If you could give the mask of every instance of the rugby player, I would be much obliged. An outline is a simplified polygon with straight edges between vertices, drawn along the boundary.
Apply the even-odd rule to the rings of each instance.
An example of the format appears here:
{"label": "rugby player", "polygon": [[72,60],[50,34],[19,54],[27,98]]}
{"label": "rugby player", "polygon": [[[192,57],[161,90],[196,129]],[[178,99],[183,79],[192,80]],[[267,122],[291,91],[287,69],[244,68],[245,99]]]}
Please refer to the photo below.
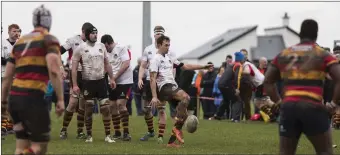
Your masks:
{"label": "rugby player", "polygon": [[112,120],[115,131],[114,139],[121,139],[122,135],[120,131],[120,122],[122,122],[123,128],[123,134],[122,141],[130,141],[131,139],[129,132],[129,114],[127,109],[126,104],[131,92],[133,81],[133,72],[132,67],[130,64],[131,58],[131,54],[128,48],[117,43],[115,43],[111,35],[102,35],[101,41],[105,46],[108,52],[108,58],[111,66],[113,70],[114,79],[116,84],[116,89],[109,89],[109,99],[111,107],[110,111],[112,116]]}
{"label": "rugby player", "polygon": [[[8,26],[8,32],[9,38],[6,39],[2,41],[1,61],[1,77],[3,78],[5,72],[5,68],[7,60],[10,56],[13,46],[17,40],[18,39],[20,38],[20,27],[16,24],[12,24]],[[2,112],[1,115],[1,129],[2,135],[9,134],[13,133],[13,125],[11,121],[8,117],[7,105],[1,105]]]}
{"label": "rugby player", "polygon": [[[60,132],[60,138],[62,139],[66,139],[67,137],[67,128],[72,119],[73,115],[73,113],[77,111],[77,128],[78,126],[77,133],[77,139],[82,139],[86,138],[85,134],[83,133],[84,121],[84,116],[85,110],[84,112],[85,101],[82,94],[80,95],[75,94],[71,88],[70,90],[70,96],[69,103],[65,111],[65,112],[63,120],[63,126]],[[85,42],[86,42],[85,31],[88,28],[92,26],[92,24],[87,22],[83,24],[81,29],[82,31],[81,35],[77,35],[73,37],[67,39],[65,43],[60,47],[61,51],[61,54],[64,54],[67,50],[69,55],[68,60],[72,59],[73,52],[79,45]],[[77,75],[78,86],[82,91],[82,80],[81,73],[82,69],[81,65],[79,65]],[[72,74],[68,74],[70,75],[70,85],[72,88]],[[70,69],[72,66],[72,61],[70,61]]]}
{"label": "rugby player", "polygon": [[[184,123],[188,115],[187,111],[187,107],[189,103],[190,99],[189,95],[181,89],[180,89],[175,81],[173,73],[173,68],[180,68],[186,70],[190,70],[207,69],[213,66],[212,64],[208,64],[204,66],[198,65],[184,64],[180,62],[175,58],[168,55],[170,44],[170,38],[163,35],[158,38],[156,42],[158,50],[157,54],[153,58],[150,63],[149,69],[150,73],[150,84],[152,95],[151,105],[155,106],[156,105],[159,111],[159,124],[163,124],[165,129],[166,118],[165,107],[166,101],[173,99],[180,101],[176,109],[176,115],[177,119],[175,124],[172,130],[172,134],[168,142],[168,146],[173,146],[177,147],[179,145],[175,144],[176,139],[183,144],[184,140],[182,136],[183,135],[181,130]],[[163,136],[159,135],[158,140],[159,144],[163,142]],[[164,135],[164,129],[163,132]]]}
{"label": "rugby player", "polygon": [[115,142],[110,135],[110,123],[106,122],[110,120],[110,106],[107,100],[107,85],[105,77],[105,68],[110,78],[109,80],[111,87],[115,88],[115,83],[111,65],[109,63],[108,57],[105,45],[97,41],[97,36],[98,30],[93,26],[89,26],[85,31],[85,36],[87,41],[83,43],[77,48],[75,50],[72,57],[72,76],[73,92],[79,95],[81,90],[78,85],[77,69],[80,62],[82,66],[82,74],[83,88],[82,92],[84,96],[85,102],[85,124],[87,132],[87,137],[85,142],[93,142],[92,131],[92,117],[95,101],[94,103],[94,99],[98,99],[100,106],[100,111],[103,117],[105,133],[105,141],[111,143]]}
{"label": "rugby player", "polygon": [[[334,113],[334,111],[340,109],[340,65],[333,55],[316,44],[318,33],[318,24],[315,20],[307,19],[302,22],[299,36],[300,38],[300,43],[283,50],[274,58],[265,75],[264,85],[266,92],[274,103],[271,108],[274,113],[277,113],[280,107],[280,120],[279,124],[280,144],[280,154],[285,155],[290,155],[295,154],[298,142],[302,133],[304,133],[313,145],[317,154],[333,154],[332,145],[332,139],[330,125],[329,112]],[[332,101],[325,106],[322,104],[323,82],[328,72],[336,84]],[[284,91],[283,100],[279,95],[275,83],[282,78],[284,82]]]}
{"label": "rugby player", "polygon": [[[156,43],[156,40],[165,33],[165,29],[161,26],[155,26],[154,31],[154,35],[155,43],[152,44],[145,48],[145,49],[142,55],[140,68],[139,69],[139,74],[138,78],[139,78],[138,82],[138,86],[140,89],[144,88],[144,94],[145,92],[144,100],[146,101],[142,102],[146,105],[143,105],[144,114],[145,121],[147,125],[148,129],[148,131],[144,136],[139,139],[142,141],[146,141],[150,138],[155,136],[153,122],[152,106],[151,108],[150,103],[152,96],[150,85],[150,75],[148,71],[144,71],[148,69],[149,64],[151,60],[157,52],[158,51]],[[159,129],[160,133],[159,137],[163,135],[165,129],[165,125],[161,124],[159,124]],[[144,85],[143,81],[143,78],[145,74],[146,72],[146,81]],[[173,57],[175,57],[175,53],[170,51],[169,54]]]}
{"label": "rugby player", "polygon": [[60,73],[61,60],[58,39],[49,33],[52,21],[50,11],[43,6],[40,6],[33,11],[33,22],[34,30],[30,33],[20,38],[14,45],[9,59],[7,64],[2,86],[2,96],[1,100],[2,104],[7,102],[7,96],[9,95],[9,112],[13,120],[16,137],[16,147],[15,154],[45,154],[47,150],[47,145],[50,139],[50,117],[48,107],[48,105],[44,99],[47,86],[47,82],[50,78],[51,81],[57,96],[56,111],[57,116],[61,116],[64,111],[64,104],[62,82],[61,71]]}

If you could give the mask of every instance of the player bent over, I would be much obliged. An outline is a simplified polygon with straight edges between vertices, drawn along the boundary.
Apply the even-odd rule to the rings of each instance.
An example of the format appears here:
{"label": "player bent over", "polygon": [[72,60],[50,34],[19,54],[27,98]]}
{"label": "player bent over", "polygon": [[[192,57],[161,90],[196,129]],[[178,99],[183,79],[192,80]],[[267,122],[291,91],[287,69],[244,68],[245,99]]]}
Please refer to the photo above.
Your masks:
{"label": "player bent over", "polygon": [[101,37],[101,42],[106,46],[109,62],[113,70],[114,79],[116,84],[116,89],[109,89],[109,100],[111,107],[110,111],[112,116],[112,120],[115,131],[114,139],[121,139],[120,122],[122,122],[123,128],[123,136],[121,140],[128,141],[132,140],[129,134],[129,114],[126,105],[126,103],[130,95],[133,82],[133,71],[130,62],[131,58],[131,54],[128,48],[114,42],[113,37],[109,35],[105,35]]}
{"label": "player bent over", "polygon": [[[150,63],[150,85],[152,92],[153,97],[151,101],[151,105],[157,105],[159,112],[159,124],[164,124],[164,129],[159,131],[160,133],[164,133],[165,126],[166,120],[165,105],[166,101],[173,99],[180,101],[176,109],[177,113],[176,114],[177,119],[175,125],[172,130],[172,134],[167,145],[176,147],[179,145],[175,144],[176,138],[182,145],[184,142],[181,129],[188,115],[187,112],[187,107],[189,103],[190,98],[188,94],[178,87],[177,83],[175,81],[173,73],[173,67],[179,68],[180,67],[185,70],[207,69],[213,65],[209,64],[204,66],[198,65],[185,64],[181,63],[176,59],[174,57],[170,57],[168,54],[170,43],[169,37],[165,36],[160,36],[157,40],[158,53],[154,57]],[[164,135],[160,134],[157,140],[161,143],[163,140],[163,136]]]}
{"label": "player bent over", "polygon": [[77,84],[77,70],[79,62],[82,61],[82,67],[83,89],[83,93],[85,101],[85,124],[87,132],[87,137],[85,142],[93,142],[92,133],[92,117],[94,105],[94,99],[98,99],[100,105],[100,109],[103,119],[104,126],[105,130],[105,141],[111,143],[116,142],[111,139],[110,132],[110,113],[110,106],[107,101],[107,85],[106,81],[104,77],[104,67],[108,72],[110,79],[111,86],[115,86],[113,78],[112,69],[107,57],[107,52],[104,44],[97,42],[97,29],[93,26],[85,30],[85,36],[87,37],[87,41],[79,46],[74,52],[72,59],[73,63],[72,67],[72,71],[73,91],[78,94],[81,92]]}

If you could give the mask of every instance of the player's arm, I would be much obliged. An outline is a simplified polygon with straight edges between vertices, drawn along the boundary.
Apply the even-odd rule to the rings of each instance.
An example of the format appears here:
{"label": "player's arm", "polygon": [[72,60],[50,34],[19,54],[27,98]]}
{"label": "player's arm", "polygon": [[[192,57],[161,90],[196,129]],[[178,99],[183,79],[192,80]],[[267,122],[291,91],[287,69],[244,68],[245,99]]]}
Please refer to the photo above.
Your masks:
{"label": "player's arm", "polygon": [[270,64],[268,69],[267,70],[265,74],[264,85],[265,91],[267,94],[271,99],[274,103],[277,103],[281,101],[281,98],[278,92],[276,84],[281,78],[280,73],[280,71],[277,64],[277,57],[275,57],[271,64]]}
{"label": "player's arm", "polygon": [[189,64],[185,64],[179,61],[175,58],[174,57],[170,57],[173,61],[174,62],[174,66],[172,67],[176,68],[180,68],[184,70],[196,70],[205,69],[209,68],[209,65],[203,65]]}
{"label": "player's arm", "polygon": [[63,82],[60,69],[60,66],[62,66],[61,62],[60,49],[59,41],[55,37],[51,35],[47,35],[45,38],[45,47],[47,47],[47,51],[46,60],[49,73],[49,76],[53,87],[58,99],[58,101],[63,101],[64,99],[63,86]]}
{"label": "player's arm", "polygon": [[112,66],[110,65],[109,60],[105,46],[103,45],[105,47],[101,48],[104,50],[104,67],[106,70],[110,79],[113,79],[114,78]]}
{"label": "player's arm", "polygon": [[157,86],[156,79],[159,69],[159,63],[157,59],[155,58],[153,58],[150,62],[149,70],[150,74],[150,85],[153,98],[158,98],[157,95]]}
{"label": "player's arm", "polygon": [[74,86],[78,87],[77,78],[77,71],[79,63],[81,59],[81,52],[83,48],[81,45],[80,47],[76,48],[74,52],[73,50],[72,63],[71,74],[73,87],[76,87]]}
{"label": "player's arm", "polygon": [[139,69],[138,80],[141,81],[142,81],[143,77],[144,77],[145,71],[147,67],[148,63],[147,57],[148,55],[148,53],[145,49],[141,58],[141,63]]}
{"label": "player's arm", "polygon": [[[10,87],[13,81],[13,79],[15,72],[15,61],[13,53],[13,51],[8,59],[5,70],[5,74],[2,80],[2,91],[1,96],[2,94],[1,101],[5,101],[7,100],[10,89]],[[13,48],[14,50],[14,47]]]}
{"label": "player's arm", "polygon": [[115,73],[114,79],[117,79],[129,68],[131,59],[131,54],[129,50],[129,48],[128,50],[125,46],[120,53],[120,55],[122,63],[120,68],[116,74]]}
{"label": "player's arm", "polygon": [[60,46],[60,51],[61,55],[65,53],[72,48],[72,45],[73,43],[71,38],[70,38],[66,40],[65,44],[64,44]]}
{"label": "player's arm", "polygon": [[328,72],[330,76],[333,80],[335,84],[333,96],[332,101],[337,104],[340,105],[340,71],[340,65],[338,60],[334,57],[329,54],[328,53],[324,60],[324,63],[326,67],[326,72]]}

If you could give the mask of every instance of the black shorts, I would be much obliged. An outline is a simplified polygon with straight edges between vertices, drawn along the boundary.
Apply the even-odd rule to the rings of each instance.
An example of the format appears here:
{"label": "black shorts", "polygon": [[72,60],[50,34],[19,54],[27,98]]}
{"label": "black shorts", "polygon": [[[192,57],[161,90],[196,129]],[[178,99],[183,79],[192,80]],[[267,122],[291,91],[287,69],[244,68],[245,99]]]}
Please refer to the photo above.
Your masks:
{"label": "black shorts", "polygon": [[24,130],[22,131],[16,132],[16,137],[19,139],[25,139],[29,140],[33,142],[48,142],[50,139],[50,124],[51,124],[49,112],[48,105],[44,98],[45,97],[21,96],[9,96],[9,112],[11,117],[13,121],[13,124],[22,123]]}
{"label": "black shorts", "polygon": [[172,100],[174,95],[180,90],[182,90],[179,87],[174,84],[172,84],[168,83],[168,84],[163,85],[159,91],[158,93],[158,97],[160,101],[170,101]]}
{"label": "black shorts", "polygon": [[[82,72],[81,71],[77,71],[77,84],[80,90],[82,90],[83,86]],[[69,73],[70,77],[69,75],[70,79],[70,88],[74,87],[73,86],[72,77],[72,72],[70,71]]]}
{"label": "black shorts", "polygon": [[82,90],[84,97],[85,100],[89,100],[96,99],[100,100],[104,99],[108,97],[107,90],[107,84],[105,78],[98,80],[83,80],[83,88]]}
{"label": "black shorts", "polygon": [[299,138],[302,132],[303,133],[308,136],[312,136],[324,133],[329,130],[330,126],[330,115],[322,104],[318,105],[312,103],[300,102],[287,102],[282,104],[280,111],[280,115],[279,130],[280,136],[292,138]]}
{"label": "black shorts", "polygon": [[114,101],[115,101],[119,99],[124,99],[128,100],[130,96],[132,89],[132,84],[117,84],[116,88],[115,89],[109,88],[109,100]]}
{"label": "black shorts", "polygon": [[145,80],[144,83],[143,90],[144,88],[143,93],[144,91],[143,95],[143,99],[147,101],[151,101],[152,99],[152,92],[150,84],[150,81],[149,80]]}

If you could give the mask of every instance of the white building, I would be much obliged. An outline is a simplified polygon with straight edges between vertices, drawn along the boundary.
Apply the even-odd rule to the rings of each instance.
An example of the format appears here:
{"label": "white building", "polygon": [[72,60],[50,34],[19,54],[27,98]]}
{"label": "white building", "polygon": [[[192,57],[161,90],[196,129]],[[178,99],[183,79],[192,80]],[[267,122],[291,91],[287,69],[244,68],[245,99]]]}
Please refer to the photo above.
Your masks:
{"label": "white building", "polygon": [[257,32],[257,25],[253,26],[244,27],[231,29],[220,35],[214,38],[206,43],[187,53],[179,57],[179,61],[180,60],[187,63],[197,63],[204,64],[210,61],[217,65],[225,61],[227,55],[233,55],[236,51],[240,51],[241,49],[245,49],[249,52],[249,56],[248,56],[250,60],[257,60],[263,56],[267,57],[269,60],[271,59],[285,48],[299,42],[299,34],[288,26],[289,22],[289,18],[286,12],[284,17],[282,17],[283,21],[283,25],[278,27],[268,28],[265,29],[265,35],[259,36]]}

